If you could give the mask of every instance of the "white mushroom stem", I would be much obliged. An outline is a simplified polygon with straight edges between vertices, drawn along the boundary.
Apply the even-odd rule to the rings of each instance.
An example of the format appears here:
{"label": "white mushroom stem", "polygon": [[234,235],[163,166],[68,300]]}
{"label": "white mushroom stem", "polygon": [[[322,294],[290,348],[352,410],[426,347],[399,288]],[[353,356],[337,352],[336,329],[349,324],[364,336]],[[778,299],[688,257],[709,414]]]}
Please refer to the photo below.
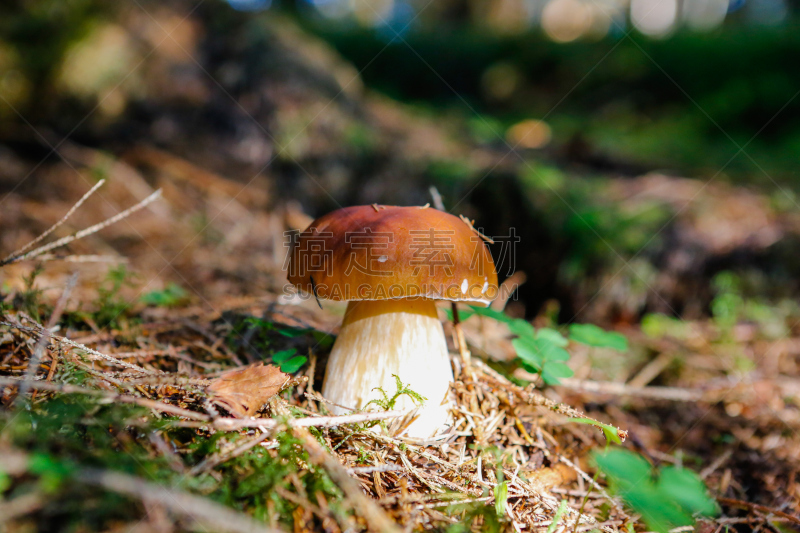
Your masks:
{"label": "white mushroom stem", "polygon": [[[433,300],[417,298],[375,301],[349,301],[341,329],[328,360],[322,393],[328,400],[349,408],[363,409],[370,400],[383,398],[376,388],[381,387],[391,398],[397,389],[393,375],[397,375],[403,384],[427,399],[416,420],[407,428],[405,435],[426,439],[445,427],[448,417],[446,402],[453,377],[444,332]],[[413,408],[416,403],[407,395],[401,395],[393,408],[401,410]],[[335,414],[345,414],[345,410],[334,408]],[[373,403],[368,409],[377,409]]]}

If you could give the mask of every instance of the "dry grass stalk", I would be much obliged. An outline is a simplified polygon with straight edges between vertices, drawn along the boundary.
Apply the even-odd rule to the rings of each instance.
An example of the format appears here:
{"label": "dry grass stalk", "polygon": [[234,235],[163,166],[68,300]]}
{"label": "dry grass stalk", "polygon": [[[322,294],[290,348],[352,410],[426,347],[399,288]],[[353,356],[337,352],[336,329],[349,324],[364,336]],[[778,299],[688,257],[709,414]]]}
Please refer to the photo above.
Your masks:
{"label": "dry grass stalk", "polygon": [[[66,245],[72,242],[93,234],[125,218],[142,209],[157,199],[161,196],[161,190],[158,190],[140,202],[129,208],[99,223],[48,244],[17,256],[13,254],[0,262],[0,267],[9,264],[24,260],[32,259],[42,255],[52,250]],[[83,201],[79,201],[68,213],[67,216],[71,215]],[[45,232],[44,236],[60,225],[67,217]],[[33,243],[37,242],[45,237],[39,236]],[[31,243],[22,249],[26,249]]]}
{"label": "dry grass stalk", "polygon": [[145,374],[161,374],[161,371],[148,370],[140,366],[120,360],[114,357],[90,348],[84,345],[67,338],[54,335],[50,335],[49,331],[32,319],[20,313],[20,316],[24,318],[34,326],[32,327],[27,327],[15,321],[0,321],[0,325],[9,326],[23,332],[41,337],[47,335],[55,342],[77,349],[86,353],[90,359],[102,360]]}
{"label": "dry grass stalk", "polygon": [[128,259],[123,257],[110,255],[69,255],[61,256],[53,254],[44,254],[37,257],[37,260],[42,262],[61,261],[71,263],[109,263],[120,264],[129,263]]}
{"label": "dry grass stalk", "polygon": [[65,223],[89,197],[105,183],[105,179],[101,179],[86,193],[74,204],[62,218],[40,235],[22,247],[8,255],[0,264],[0,266],[11,263],[20,258],[28,250],[43,240],[59,227]]}
{"label": "dry grass stalk", "polygon": [[[60,298],[48,322],[47,327],[43,329],[32,355],[28,362],[28,367],[26,371],[25,378],[20,385],[17,400],[18,401],[24,398],[28,390],[28,383],[33,380],[38,369],[41,358],[50,340],[51,332],[54,329],[65,309],[70,296],[77,282],[78,276],[76,272],[68,280]],[[55,358],[51,365],[51,372],[55,366]]]}

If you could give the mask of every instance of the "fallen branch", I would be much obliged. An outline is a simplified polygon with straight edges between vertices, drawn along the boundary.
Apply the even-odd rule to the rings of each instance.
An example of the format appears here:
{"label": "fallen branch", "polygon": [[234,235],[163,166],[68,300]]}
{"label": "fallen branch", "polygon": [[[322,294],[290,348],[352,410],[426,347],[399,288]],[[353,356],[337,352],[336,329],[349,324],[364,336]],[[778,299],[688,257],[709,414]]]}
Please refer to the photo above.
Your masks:
{"label": "fallen branch", "polygon": [[205,525],[213,530],[240,533],[273,533],[281,530],[268,526],[248,516],[208,499],[185,492],[160,486],[132,476],[106,470],[86,469],[78,472],[75,477],[81,482],[100,486],[108,490],[164,506],[172,512]]}
{"label": "fallen branch", "polygon": [[130,262],[127,258],[119,256],[107,255],[69,255],[61,256],[54,254],[45,254],[38,256],[38,260],[43,262],[54,261],[61,261],[71,263],[116,263],[120,264]]}

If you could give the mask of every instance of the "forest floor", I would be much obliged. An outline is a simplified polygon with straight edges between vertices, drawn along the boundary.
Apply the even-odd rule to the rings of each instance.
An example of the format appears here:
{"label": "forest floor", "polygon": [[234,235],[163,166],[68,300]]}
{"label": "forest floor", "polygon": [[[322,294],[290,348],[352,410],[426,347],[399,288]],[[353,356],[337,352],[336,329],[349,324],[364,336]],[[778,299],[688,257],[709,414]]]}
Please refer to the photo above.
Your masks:
{"label": "forest floor", "polygon": [[[0,520],[6,531],[166,531],[196,529],[213,531],[462,529],[532,531],[647,530],[643,521],[598,472],[592,457],[609,446],[606,433],[591,424],[608,424],[655,467],[678,465],[696,471],[719,506],[719,516],[698,521],[694,531],[745,530],[800,531],[800,324],[795,310],[757,308],[760,320],[740,320],[736,311],[691,323],[654,314],[643,324],[618,324],[631,346],[626,353],[571,344],[568,348],[576,375],[551,388],[525,384],[535,378],[510,363],[511,334],[503,325],[475,315],[461,325],[473,359],[466,365],[454,340],[453,326],[445,320],[456,375],[453,429],[429,442],[395,436],[410,414],[391,411],[331,417],[319,390],[327,354],[344,310],[341,305],[288,298],[284,294],[285,231],[305,228],[310,218],[292,204],[266,211],[257,195],[243,194],[238,185],[172,156],[163,156],[159,195],[147,207],[62,248],[43,250],[0,267],[2,294],[0,325],[0,496]],[[89,188],[66,177],[69,170],[57,164],[37,182],[36,194],[8,195],[2,208],[2,252],[7,256],[61,220]],[[99,223],[156,192],[129,163],[108,159],[110,179],[49,237],[31,249]],[[720,307],[755,306],[731,293]],[[533,320],[535,326],[556,326],[545,313]],[[106,157],[100,154],[73,151],[76,157]]]}

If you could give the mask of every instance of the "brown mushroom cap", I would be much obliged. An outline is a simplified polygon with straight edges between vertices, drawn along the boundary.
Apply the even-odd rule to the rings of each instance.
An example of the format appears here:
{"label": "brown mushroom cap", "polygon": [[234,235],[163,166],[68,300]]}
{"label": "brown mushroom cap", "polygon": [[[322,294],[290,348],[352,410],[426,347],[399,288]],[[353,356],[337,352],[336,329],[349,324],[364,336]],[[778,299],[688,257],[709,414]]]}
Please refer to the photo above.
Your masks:
{"label": "brown mushroom cap", "polygon": [[381,300],[420,297],[435,299],[489,303],[498,294],[497,275],[492,257],[481,236],[464,220],[433,208],[371,205],[342,208],[319,218],[300,234],[292,253],[288,281],[306,293],[315,293],[317,297],[334,300]]}

